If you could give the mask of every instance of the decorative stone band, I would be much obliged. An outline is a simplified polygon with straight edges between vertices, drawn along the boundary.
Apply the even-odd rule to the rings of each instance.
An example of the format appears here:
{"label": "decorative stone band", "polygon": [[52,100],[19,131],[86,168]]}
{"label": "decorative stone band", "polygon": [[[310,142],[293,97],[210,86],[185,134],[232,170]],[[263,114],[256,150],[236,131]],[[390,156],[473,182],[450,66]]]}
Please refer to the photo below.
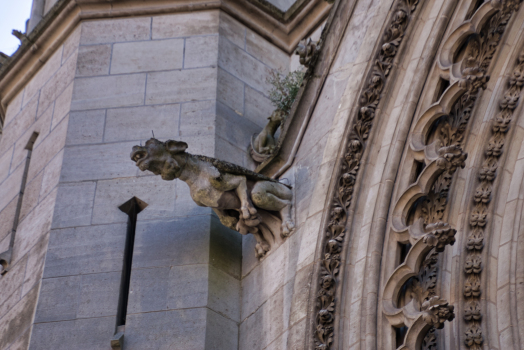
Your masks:
{"label": "decorative stone band", "polygon": [[491,136],[485,150],[485,157],[478,175],[479,183],[472,199],[473,205],[470,214],[469,231],[465,245],[467,257],[464,265],[465,279],[463,290],[465,301],[463,316],[466,323],[466,328],[464,341],[467,347],[477,350],[482,348],[483,338],[482,334],[481,281],[481,275],[483,268],[482,253],[486,233],[485,229],[488,219],[488,211],[500,158],[513,117],[513,113],[518,104],[524,83],[524,49],[520,55],[516,66],[508,83],[508,87],[499,103],[500,109],[493,120]]}
{"label": "decorative stone band", "polygon": [[327,226],[325,242],[323,246],[323,257],[319,279],[320,287],[317,297],[315,344],[317,349],[325,350],[330,349],[335,335],[334,324],[335,318],[337,278],[341,259],[340,255],[345,235],[345,229],[348,223],[348,211],[352,201],[352,196],[361,160],[375,116],[375,112],[383,94],[383,89],[387,81],[393,62],[408,26],[420,0],[398,0],[395,6],[394,13],[383,35],[381,48],[377,53],[368,82],[360,96],[359,104],[360,108],[356,120],[352,123],[348,142],[347,151],[341,163],[336,191],[330,210],[330,220]]}

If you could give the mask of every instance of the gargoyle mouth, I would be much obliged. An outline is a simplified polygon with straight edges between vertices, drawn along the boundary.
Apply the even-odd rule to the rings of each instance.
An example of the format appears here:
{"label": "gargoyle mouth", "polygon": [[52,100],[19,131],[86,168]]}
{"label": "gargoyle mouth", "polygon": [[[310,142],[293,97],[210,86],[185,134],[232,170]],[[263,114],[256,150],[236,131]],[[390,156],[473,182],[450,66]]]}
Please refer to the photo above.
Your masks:
{"label": "gargoyle mouth", "polygon": [[147,151],[143,149],[143,147],[138,146],[134,146],[131,155],[131,159],[136,162],[136,165],[143,171],[148,169],[144,169],[142,168],[147,168],[147,166],[142,166],[148,155]]}

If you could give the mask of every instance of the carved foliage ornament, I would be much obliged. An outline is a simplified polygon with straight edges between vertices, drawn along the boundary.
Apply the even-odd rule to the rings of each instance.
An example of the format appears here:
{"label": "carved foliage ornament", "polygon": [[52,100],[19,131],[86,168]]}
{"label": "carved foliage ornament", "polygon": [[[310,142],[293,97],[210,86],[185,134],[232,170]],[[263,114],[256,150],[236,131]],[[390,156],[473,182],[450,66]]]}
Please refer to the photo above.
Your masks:
{"label": "carved foliage ornament", "polygon": [[[466,324],[464,343],[469,349],[481,350],[483,342],[482,328],[481,285],[481,275],[483,268],[482,253],[486,233],[485,229],[488,219],[488,211],[500,158],[503,153],[503,149],[514,111],[518,104],[524,82],[524,52],[522,52],[514,69],[505,92],[499,103],[499,111],[492,121],[492,133],[485,150],[485,157],[478,175],[479,183],[472,199],[473,203],[469,219],[469,230],[465,246],[467,255],[464,267],[465,281],[463,288],[463,294],[465,298],[463,317]],[[520,1],[508,1],[500,3],[500,11],[493,16],[490,21],[490,29],[487,38],[491,35],[492,42],[498,42],[513,12],[517,10]]]}
{"label": "carved foliage ornament", "polygon": [[320,285],[317,297],[317,307],[315,341],[316,349],[330,349],[334,338],[334,314],[336,306],[335,296],[337,284],[337,276],[341,259],[340,254],[342,249],[348,217],[348,211],[351,204],[354,187],[361,160],[372,125],[376,109],[379,103],[397,51],[412,16],[420,0],[399,0],[396,5],[394,14],[383,36],[381,49],[377,54],[370,78],[360,97],[359,102],[360,109],[355,122],[352,124],[346,153],[342,162],[337,189],[330,209],[330,219],[325,235],[325,240],[319,281]]}

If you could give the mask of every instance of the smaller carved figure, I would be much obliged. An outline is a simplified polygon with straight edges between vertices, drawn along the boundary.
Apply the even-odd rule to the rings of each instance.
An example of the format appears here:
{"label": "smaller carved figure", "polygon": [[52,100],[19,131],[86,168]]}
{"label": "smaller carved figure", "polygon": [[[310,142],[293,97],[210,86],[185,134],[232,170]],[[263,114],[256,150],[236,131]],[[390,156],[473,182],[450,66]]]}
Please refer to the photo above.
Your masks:
{"label": "smaller carved figure", "polygon": [[287,115],[282,111],[278,109],[273,112],[269,118],[269,122],[258,135],[254,136],[251,141],[251,148],[250,153],[253,159],[257,162],[262,162],[272,153],[276,146],[277,141],[276,141],[274,136],[277,130],[284,120]]}
{"label": "smaller carved figure", "polygon": [[299,55],[299,61],[303,66],[308,67],[310,66],[313,60],[314,54],[319,50],[318,43],[313,41],[309,38],[310,39],[305,39],[300,41],[296,49],[295,50],[295,54]]}
{"label": "smaller carved figure", "polygon": [[258,243],[255,248],[257,257],[263,257],[272,245],[290,235],[294,228],[291,211],[292,190],[287,186],[277,181],[234,164],[203,156],[190,154],[186,152],[188,145],[184,142],[170,140],[163,142],[151,137],[144,146],[134,146],[130,157],[142,171],[148,170],[161,177],[165,180],[179,179],[187,183],[190,189],[190,195],[197,205],[212,208],[219,218],[222,224],[243,234],[253,233]]}

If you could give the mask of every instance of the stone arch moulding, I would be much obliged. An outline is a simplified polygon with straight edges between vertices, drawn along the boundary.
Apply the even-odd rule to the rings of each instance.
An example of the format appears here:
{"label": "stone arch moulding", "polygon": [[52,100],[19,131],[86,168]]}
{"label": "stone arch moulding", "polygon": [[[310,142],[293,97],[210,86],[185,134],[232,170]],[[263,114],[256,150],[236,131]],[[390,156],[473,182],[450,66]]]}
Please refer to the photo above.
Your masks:
{"label": "stone arch moulding", "polygon": [[[411,135],[409,149],[414,159],[426,164],[415,182],[404,191],[394,206],[390,219],[391,237],[399,243],[406,244],[409,250],[403,261],[387,279],[382,294],[382,312],[392,327],[408,327],[399,349],[420,349],[424,338],[430,329],[443,327],[446,320],[451,321],[454,317],[454,307],[436,294],[436,266],[439,254],[455,242],[456,230],[444,221],[449,196],[455,172],[464,167],[467,154],[463,149],[469,121],[474,113],[477,99],[486,87],[492,61],[511,16],[518,8],[519,1],[487,1],[477,10],[470,20],[465,21],[445,40],[438,58],[440,69],[448,72],[452,83],[440,99],[417,118]],[[466,346],[477,349],[470,344],[466,341]],[[385,254],[390,258],[394,256]]]}
{"label": "stone arch moulding", "polygon": [[368,78],[359,96],[359,107],[354,120],[345,131],[348,135],[342,152],[345,156],[340,160],[339,169],[335,175],[335,196],[329,205],[327,222],[322,229],[325,233],[321,243],[319,275],[313,277],[317,286],[312,289],[318,291],[315,295],[315,304],[311,310],[313,327],[312,334],[315,349],[324,350],[332,349],[333,341],[335,336],[335,315],[338,305],[336,295],[339,282],[338,276],[341,266],[341,258],[349,215],[349,210],[360,163],[365,151],[377,108],[385,92],[384,90],[391,72],[394,67],[394,61],[407,31],[411,29],[410,25],[417,10],[424,1],[418,0],[397,0],[393,4],[389,19],[379,40],[377,52],[373,56],[372,65],[367,75]]}

